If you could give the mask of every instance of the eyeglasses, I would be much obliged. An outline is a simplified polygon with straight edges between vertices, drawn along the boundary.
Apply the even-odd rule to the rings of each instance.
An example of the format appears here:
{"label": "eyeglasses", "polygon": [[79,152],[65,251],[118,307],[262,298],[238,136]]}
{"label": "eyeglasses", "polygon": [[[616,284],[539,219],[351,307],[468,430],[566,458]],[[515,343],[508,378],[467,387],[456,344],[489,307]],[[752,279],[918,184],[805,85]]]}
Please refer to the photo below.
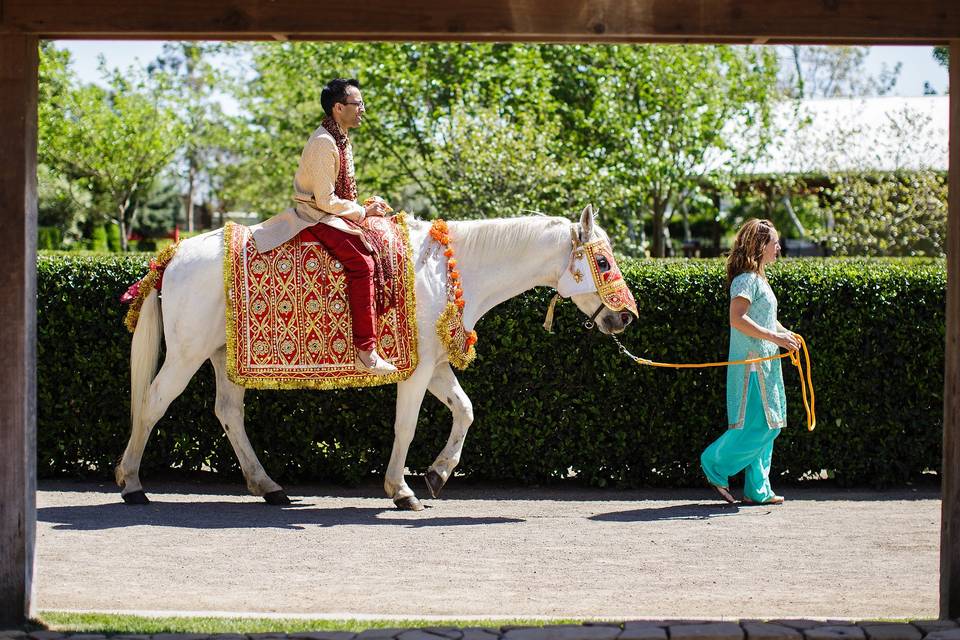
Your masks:
{"label": "eyeglasses", "polygon": [[363,100],[355,102],[347,101],[342,102],[341,104],[358,106],[359,109],[365,109],[365,106]]}

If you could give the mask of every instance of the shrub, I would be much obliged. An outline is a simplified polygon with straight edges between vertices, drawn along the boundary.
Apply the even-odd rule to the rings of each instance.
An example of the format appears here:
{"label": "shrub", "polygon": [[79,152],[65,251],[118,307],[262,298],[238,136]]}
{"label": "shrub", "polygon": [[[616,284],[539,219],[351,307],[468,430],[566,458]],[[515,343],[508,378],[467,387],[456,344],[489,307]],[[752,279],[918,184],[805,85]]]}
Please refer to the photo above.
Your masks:
{"label": "shrub", "polygon": [[46,227],[42,226],[38,228],[38,242],[37,246],[39,250],[61,250],[63,238],[62,231],[57,227]]}
{"label": "shrub", "polygon": [[[474,403],[476,419],[468,437],[460,470],[473,478],[539,484],[571,476],[595,486],[700,486],[699,451],[725,429],[725,374],[723,368],[680,371],[639,367],[620,354],[610,338],[581,328],[584,318],[569,302],[558,306],[554,335],[540,327],[552,291],[540,288],[505,303],[486,316],[479,325],[478,359],[459,379]],[[806,433],[796,370],[784,365],[790,416],[774,453],[774,473],[790,480],[827,468],[843,484],[883,485],[910,481],[940,467],[946,278],[943,260],[785,260],[770,270],[770,281],[780,300],[780,320],[806,338],[811,348],[819,427]],[[123,327],[118,295],[144,273],[149,255],[87,256],[44,254],[39,258],[38,454],[40,475],[83,474],[108,478],[129,436],[129,335]],[[266,468],[277,481],[331,481],[351,483],[385,471],[392,444],[394,387],[363,390],[246,392],[248,435]],[[622,261],[621,266],[638,300],[641,316],[622,338],[633,353],[661,361],[689,362],[725,360],[728,340],[727,298],[721,261]],[[213,369],[205,365],[155,428],[144,457],[143,472],[171,467],[239,474],[236,459],[213,413]],[[443,405],[427,396],[408,461],[411,471],[424,471],[447,440],[451,418]]]}

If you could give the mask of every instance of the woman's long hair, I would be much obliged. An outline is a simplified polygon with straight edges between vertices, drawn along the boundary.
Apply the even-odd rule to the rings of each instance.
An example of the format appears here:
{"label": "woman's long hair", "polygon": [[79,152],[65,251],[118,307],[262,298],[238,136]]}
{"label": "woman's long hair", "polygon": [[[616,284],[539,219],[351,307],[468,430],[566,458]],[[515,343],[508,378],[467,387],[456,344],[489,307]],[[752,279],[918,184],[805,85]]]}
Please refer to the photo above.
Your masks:
{"label": "woman's long hair", "polygon": [[762,261],[764,250],[775,227],[770,220],[753,218],[746,221],[737,233],[726,263],[727,281],[728,290],[733,280],[739,275],[746,272],[754,272],[765,276]]}

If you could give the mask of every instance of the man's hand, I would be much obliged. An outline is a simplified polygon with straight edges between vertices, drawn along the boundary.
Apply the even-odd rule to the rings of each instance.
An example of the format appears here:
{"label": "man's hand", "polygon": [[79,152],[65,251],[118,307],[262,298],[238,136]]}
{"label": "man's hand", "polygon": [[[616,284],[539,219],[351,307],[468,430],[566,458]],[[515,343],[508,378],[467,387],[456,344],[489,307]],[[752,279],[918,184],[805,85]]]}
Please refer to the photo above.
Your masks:
{"label": "man's hand", "polygon": [[365,212],[366,217],[377,216],[383,216],[385,213],[385,207],[383,203],[376,202],[372,202],[364,206]]}
{"label": "man's hand", "polygon": [[374,196],[365,200],[363,204],[364,206],[366,216],[383,216],[393,211],[393,210],[383,199],[378,196]]}

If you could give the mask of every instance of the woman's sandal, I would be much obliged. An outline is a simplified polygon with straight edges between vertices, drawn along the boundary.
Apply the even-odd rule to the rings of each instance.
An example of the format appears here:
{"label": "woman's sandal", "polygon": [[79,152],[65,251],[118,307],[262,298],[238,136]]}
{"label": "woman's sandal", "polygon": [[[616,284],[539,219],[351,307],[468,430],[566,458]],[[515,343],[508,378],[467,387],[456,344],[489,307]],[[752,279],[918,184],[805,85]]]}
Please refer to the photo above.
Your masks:
{"label": "woman's sandal", "polygon": [[716,485],[710,485],[723,500],[729,504],[735,504],[736,500],[727,487],[723,487]]}
{"label": "woman's sandal", "polygon": [[745,497],[742,499],[742,503],[746,505],[782,505],[786,499],[781,496],[775,495],[762,502],[757,502]]}

